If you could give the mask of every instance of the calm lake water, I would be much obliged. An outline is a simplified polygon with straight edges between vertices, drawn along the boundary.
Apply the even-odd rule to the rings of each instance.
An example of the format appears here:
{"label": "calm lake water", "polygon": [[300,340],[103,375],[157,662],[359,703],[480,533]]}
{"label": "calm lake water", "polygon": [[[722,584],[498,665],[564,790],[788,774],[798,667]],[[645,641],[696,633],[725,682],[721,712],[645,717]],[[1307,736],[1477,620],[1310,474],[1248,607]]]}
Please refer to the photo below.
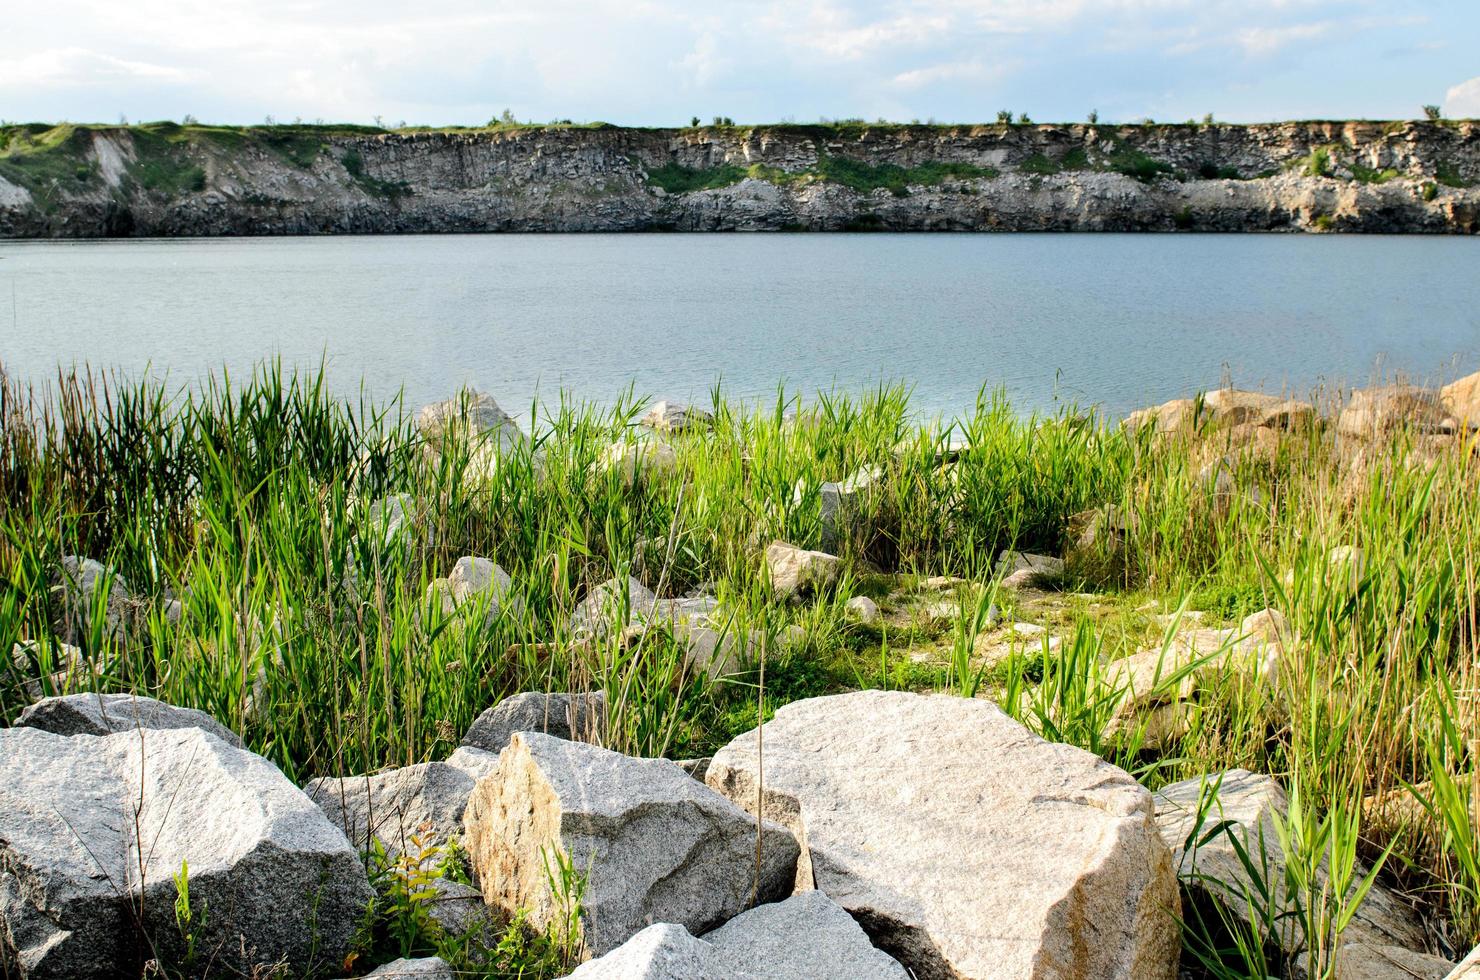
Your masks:
{"label": "calm lake water", "polygon": [[817,235],[632,235],[381,237],[0,244],[0,361],[13,376],[39,380],[74,362],[156,374],[182,386],[224,365],[238,375],[268,356],[311,366],[324,357],[337,390],[386,398],[403,388],[412,408],[472,382],[521,415],[536,393],[551,400],[562,388],[583,399],[609,402],[629,384],[656,397],[703,398],[718,379],[738,399],[774,395],[778,382],[803,395],[834,387],[857,390],[887,379],[912,383],[917,410],[952,414],[970,405],[982,385],[1003,387],[1024,412],[1072,401],[1118,413],[1232,379],[1241,386],[1306,393],[1319,383],[1364,383],[1378,373],[1438,381],[1480,368],[1480,238],[1122,235]]}

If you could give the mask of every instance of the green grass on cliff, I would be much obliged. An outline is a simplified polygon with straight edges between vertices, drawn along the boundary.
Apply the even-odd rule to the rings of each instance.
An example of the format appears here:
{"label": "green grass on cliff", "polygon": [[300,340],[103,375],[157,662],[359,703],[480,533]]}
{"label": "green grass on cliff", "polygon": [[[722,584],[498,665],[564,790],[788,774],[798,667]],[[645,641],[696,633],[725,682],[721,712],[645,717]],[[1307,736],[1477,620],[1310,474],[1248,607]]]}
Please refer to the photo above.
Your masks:
{"label": "green grass on cliff", "polygon": [[728,165],[710,168],[692,168],[671,162],[660,167],[647,169],[647,183],[671,194],[677,194],[723,188],[739,182],[748,175],[744,168]]}
{"label": "green grass on cliff", "polygon": [[86,185],[95,175],[95,167],[85,158],[90,139],[86,130],[66,124],[54,127],[20,126],[0,129],[0,176],[43,197],[55,189],[64,189],[72,185]]}
{"label": "green grass on cliff", "polygon": [[[1393,847],[1382,880],[1417,903],[1436,940],[1463,954],[1480,936],[1480,828],[1474,823],[1476,622],[1480,620],[1480,468],[1473,441],[1399,429],[1363,447],[1321,428],[1269,432],[1255,444],[1204,421],[1172,437],[1119,428],[1088,412],[1026,418],[986,393],[955,427],[913,417],[903,390],[744,406],[715,395],[713,429],[670,437],[676,467],[630,482],[597,464],[609,443],[634,440],[635,398],[601,409],[567,403],[529,406],[534,439],[477,468],[462,442],[425,443],[398,402],[377,406],[331,398],[320,375],[288,376],[269,366],[247,381],[178,393],[150,383],[65,374],[46,391],[0,386],[0,650],[27,644],[0,665],[0,723],[14,718],[36,695],[78,690],[136,691],[210,712],[296,780],[445,758],[479,712],[520,689],[605,689],[618,707],[609,743],[629,753],[686,757],[707,754],[790,699],[856,687],[900,687],[991,696],[1033,730],[1098,753],[1153,786],[1237,765],[1298,783],[1309,813],[1340,812],[1351,828],[1359,800],[1396,799],[1403,806],[1361,812],[1361,852],[1370,859]],[[1105,708],[1119,697],[1104,665],[1171,640],[1157,613],[1201,609],[1206,625],[1225,625],[1266,606],[1287,616],[1291,636],[1266,685],[1208,681],[1184,732],[1151,749],[1139,729],[1107,737]],[[701,588],[719,598],[733,625],[775,640],[797,627],[801,638],[768,654],[764,689],[754,664],[719,682],[686,670],[681,641],[659,628],[631,641],[574,642],[568,616],[592,583],[632,573],[670,597]],[[1075,513],[1110,503],[1131,517],[1123,534],[1077,554],[1048,593],[1002,596],[1011,616],[1044,622],[1064,643],[1024,650],[989,668],[975,661],[977,634],[964,617],[1003,547],[1060,554]],[[820,546],[819,485],[876,466],[883,479],[838,549],[848,571],[836,589],[800,606],[772,598],[756,548],[773,539]],[[427,589],[464,554],[488,555],[510,572],[523,607],[492,618],[445,612]],[[131,628],[115,635],[96,610],[67,610],[56,583],[62,555],[98,557],[129,583]],[[961,616],[919,620],[932,575],[959,576]],[[405,536],[386,538],[374,529],[371,503],[405,493],[412,521]],[[890,618],[866,628],[843,613],[848,597],[875,596]],[[81,669],[53,678],[63,640],[81,648]],[[1350,545],[1363,557],[1333,572],[1328,553]],[[178,620],[164,615],[169,598],[181,600]]]}

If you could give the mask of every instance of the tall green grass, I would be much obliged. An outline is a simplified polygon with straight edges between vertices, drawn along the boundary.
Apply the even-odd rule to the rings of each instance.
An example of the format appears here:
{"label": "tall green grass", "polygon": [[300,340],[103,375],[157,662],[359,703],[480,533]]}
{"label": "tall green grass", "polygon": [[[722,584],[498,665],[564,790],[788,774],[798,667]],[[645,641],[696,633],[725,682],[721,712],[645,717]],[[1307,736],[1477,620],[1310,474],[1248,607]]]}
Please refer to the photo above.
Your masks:
{"label": "tall green grass", "polygon": [[[0,719],[13,720],[36,693],[59,693],[50,676],[64,642],[79,645],[87,663],[63,688],[137,691],[211,712],[297,781],[445,757],[478,713],[519,689],[605,689],[614,705],[611,744],[630,752],[679,758],[705,755],[789,699],[860,686],[902,686],[994,698],[1038,732],[1100,752],[1152,786],[1240,765],[1298,785],[1308,814],[1347,813],[1374,794],[1397,794],[1415,805],[1364,821],[1353,849],[1371,861],[1394,846],[1381,875],[1424,911],[1439,949],[1462,953],[1480,937],[1480,866],[1475,826],[1477,467],[1467,438],[1442,444],[1403,431],[1380,445],[1351,446],[1320,430],[1282,433],[1260,453],[1211,428],[1169,439],[1073,411],[1025,418],[989,391],[956,423],[914,418],[905,388],[741,405],[713,392],[713,428],[669,437],[678,454],[676,473],[627,481],[597,464],[611,442],[637,438],[633,392],[604,407],[561,401],[531,406],[529,439],[488,467],[460,442],[425,443],[404,404],[335,398],[321,376],[265,365],[247,379],[217,378],[187,392],[112,376],[66,373],[40,389],[0,384],[0,651],[30,642],[28,657],[0,660]],[[1268,605],[1284,612],[1295,636],[1268,685],[1228,678],[1205,684],[1186,736],[1150,751],[1136,734],[1108,737],[1107,721],[1121,695],[1106,665],[1143,644],[1112,617],[1079,616],[1056,649],[1028,650],[987,672],[972,657],[990,599],[963,597],[949,652],[938,668],[910,658],[914,632],[852,624],[842,610],[850,593],[904,588],[918,575],[957,575],[985,583],[1002,548],[1059,553],[1069,541],[1069,516],[1111,502],[1133,517],[1123,534],[1071,567],[1065,589],[1094,591],[1127,621],[1144,602],[1200,608],[1230,622]],[[568,616],[592,585],[632,571],[670,597],[699,590],[719,597],[730,630],[768,637],[764,688],[756,671],[716,681],[693,670],[671,629],[577,641]],[[838,547],[852,571],[838,590],[805,607],[774,600],[759,553],[775,537],[813,548],[822,542],[819,486],[871,467],[881,474]],[[427,589],[467,553],[493,558],[512,575],[519,600],[491,619],[475,604],[448,615]],[[129,583],[128,629],[110,631],[102,610],[68,608],[57,575],[67,554],[94,556]],[[372,503],[405,493],[412,519],[399,536],[374,525]],[[1363,562],[1333,570],[1326,556],[1338,545],[1361,548]],[[769,642],[800,625],[800,644]]]}

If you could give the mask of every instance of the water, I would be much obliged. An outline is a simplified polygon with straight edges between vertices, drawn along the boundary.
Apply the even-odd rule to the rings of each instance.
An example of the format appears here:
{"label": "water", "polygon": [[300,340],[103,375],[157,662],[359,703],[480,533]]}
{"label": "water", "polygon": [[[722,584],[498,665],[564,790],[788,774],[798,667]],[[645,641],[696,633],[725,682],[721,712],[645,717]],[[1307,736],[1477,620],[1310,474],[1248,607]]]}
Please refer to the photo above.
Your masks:
{"label": "water", "polygon": [[182,386],[226,365],[237,376],[267,356],[312,366],[324,357],[335,389],[387,397],[403,387],[412,408],[472,382],[516,413],[564,388],[579,398],[609,403],[631,382],[641,394],[703,399],[718,379],[732,398],[773,396],[779,381],[803,395],[834,387],[857,390],[888,379],[911,382],[917,410],[952,414],[971,405],[981,385],[1003,386],[1020,409],[1050,409],[1068,400],[1118,413],[1232,379],[1241,386],[1306,393],[1322,382],[1365,382],[1378,371],[1439,380],[1480,368],[1480,241],[1475,238],[1132,235],[868,235],[655,235],[376,237],[0,244],[0,362],[16,377],[39,380],[74,362],[156,374]]}

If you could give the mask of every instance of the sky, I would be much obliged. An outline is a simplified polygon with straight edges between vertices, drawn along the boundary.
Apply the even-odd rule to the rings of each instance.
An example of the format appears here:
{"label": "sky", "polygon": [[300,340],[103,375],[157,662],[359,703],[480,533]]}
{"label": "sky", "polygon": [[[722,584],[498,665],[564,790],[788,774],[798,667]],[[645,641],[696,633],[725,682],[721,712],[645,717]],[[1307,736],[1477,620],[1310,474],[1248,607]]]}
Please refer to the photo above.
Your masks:
{"label": "sky", "polygon": [[1082,121],[1093,109],[1102,121],[1215,119],[1238,122],[1301,118],[1414,118],[1435,103],[1450,117],[1480,116],[1480,0],[923,0],[156,0],[54,0],[39,4],[8,3],[0,62],[0,120],[112,122],[194,117],[204,122],[324,121],[421,125],[480,124],[508,108],[520,120],[604,121],[632,125],[678,125],[722,115],[743,123],[852,118],[957,122],[992,120],[1002,108],[1042,121]]}

